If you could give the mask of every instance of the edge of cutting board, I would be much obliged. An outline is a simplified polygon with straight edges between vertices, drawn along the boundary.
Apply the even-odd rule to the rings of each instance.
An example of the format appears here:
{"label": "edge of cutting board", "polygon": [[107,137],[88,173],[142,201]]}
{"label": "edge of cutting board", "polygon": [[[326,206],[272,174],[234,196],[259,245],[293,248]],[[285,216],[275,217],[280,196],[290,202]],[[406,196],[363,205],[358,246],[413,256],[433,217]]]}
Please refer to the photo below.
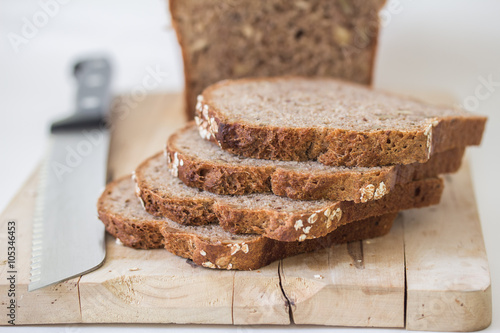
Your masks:
{"label": "edge of cutting board", "polygon": [[[143,323],[260,324],[289,324],[344,325],[364,327],[405,327],[410,330],[471,331],[487,327],[491,322],[491,285],[488,263],[468,166],[465,162],[458,174],[445,177],[446,185],[441,206],[403,212],[388,237],[340,246],[310,254],[301,255],[277,262],[254,272],[223,272],[191,267],[182,259],[160,250],[141,251],[118,246],[111,237],[107,236],[108,258],[103,267],[87,275],[29,293],[27,291],[31,245],[31,227],[36,190],[36,170],[0,216],[0,239],[6,240],[8,220],[16,220],[17,244],[16,324],[97,323],[118,322]],[[110,158],[108,169],[115,178],[128,173],[142,160],[163,148],[166,138],[185,122],[180,94],[150,95],[132,106],[125,97],[116,104]],[[6,248],[0,251],[0,302],[3,307],[9,303],[6,258]],[[362,247],[363,272],[356,270],[352,255]],[[145,259],[164,263],[162,274],[154,271],[156,266],[144,266]],[[368,274],[379,266],[391,274],[382,282],[382,275]],[[362,287],[348,274],[365,274],[366,286]],[[184,279],[175,279],[175,270],[182,270]],[[5,315],[0,318],[0,325],[8,325]],[[182,305],[177,306],[179,298],[186,298]],[[376,256],[385,247],[387,253]],[[98,315],[101,308],[107,316]],[[158,293],[168,297],[158,298]]]}

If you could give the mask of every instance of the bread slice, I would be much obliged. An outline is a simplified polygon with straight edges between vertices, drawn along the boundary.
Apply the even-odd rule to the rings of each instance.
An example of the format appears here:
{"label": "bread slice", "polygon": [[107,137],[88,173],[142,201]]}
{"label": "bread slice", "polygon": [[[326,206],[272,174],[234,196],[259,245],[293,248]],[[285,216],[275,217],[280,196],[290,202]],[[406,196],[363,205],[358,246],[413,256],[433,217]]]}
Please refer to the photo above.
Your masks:
{"label": "bread slice", "polygon": [[487,118],[457,109],[430,105],[408,98],[333,79],[314,79],[295,77],[279,77],[277,78],[229,80],[215,84],[204,90],[197,105],[197,123],[200,127],[200,133],[203,138],[217,142],[222,149],[242,156],[265,159],[302,161],[315,160],[327,165],[358,166],[366,167],[399,164],[424,163],[434,154],[454,148],[480,144]]}
{"label": "bread slice", "polygon": [[136,192],[147,212],[157,216],[165,216],[179,223],[189,225],[199,225],[218,222],[224,230],[238,234],[258,234],[281,241],[301,241],[321,237],[326,235],[342,225],[367,218],[408,209],[428,206],[439,203],[443,188],[443,182],[438,177],[396,185],[392,191],[381,199],[364,203],[355,203],[351,201],[329,201],[325,200],[309,201],[298,201],[269,194],[253,194],[238,196],[221,196],[186,186],[182,181],[172,175],[167,168],[164,156],[158,154],[144,162],[136,169],[134,177],[137,185]]}
{"label": "bread slice", "polygon": [[193,118],[197,95],[209,85],[223,79],[291,74],[297,75],[338,77],[364,84],[370,84],[378,34],[378,12],[386,0],[299,0],[289,1],[277,0],[257,1],[251,0],[231,1],[209,0],[170,0],[170,11],[174,27],[181,47],[184,64],[186,100],[186,108],[189,118]]}
{"label": "bread slice", "polygon": [[146,213],[142,208],[134,193],[134,184],[130,177],[124,177],[108,185],[98,201],[98,209],[99,217],[105,225],[108,232],[121,241],[124,245],[136,248],[146,249],[163,247],[170,252],[182,257],[192,259],[195,264],[210,268],[248,270],[257,269],[279,259],[298,254],[328,247],[332,244],[350,242],[368,238],[378,237],[388,233],[397,214],[387,214],[383,216],[373,217],[343,226],[339,228],[325,237],[301,242],[280,242],[256,235],[234,235],[225,231],[219,226],[215,224],[203,226],[186,226],[178,224],[166,218],[155,217]]}
{"label": "bread slice", "polygon": [[[379,199],[393,189],[396,185],[457,171],[460,167],[465,148],[461,147],[435,154],[428,162],[379,167],[340,167],[328,166],[312,161],[299,162],[291,161],[276,161],[246,158],[231,154],[221,149],[212,143],[202,139],[197,133],[197,128],[191,124],[175,133],[169,138],[166,149],[169,168],[188,186],[202,189],[216,194],[229,195],[238,195],[254,193],[272,193],[298,200],[318,200],[323,199],[362,202]],[[385,186],[386,191],[375,196],[373,191],[381,185]]]}

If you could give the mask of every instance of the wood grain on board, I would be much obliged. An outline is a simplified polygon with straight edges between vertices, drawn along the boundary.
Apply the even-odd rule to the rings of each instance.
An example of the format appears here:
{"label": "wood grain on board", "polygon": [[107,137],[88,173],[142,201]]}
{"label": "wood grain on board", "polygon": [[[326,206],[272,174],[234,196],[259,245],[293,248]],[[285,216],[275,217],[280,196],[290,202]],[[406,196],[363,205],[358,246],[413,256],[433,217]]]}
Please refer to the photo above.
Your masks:
{"label": "wood grain on board", "polygon": [[[38,172],[34,172],[14,197],[11,202],[2,213],[0,219],[0,306],[0,325],[8,325],[10,320],[15,319],[14,324],[21,325],[44,323],[51,324],[80,322],[81,318],[78,294],[78,282],[80,278],[76,278],[32,292],[28,292],[28,287],[30,276],[31,250],[31,234],[37,188]],[[8,244],[7,226],[9,221],[15,221],[15,253],[14,266],[10,267],[7,254]],[[15,300],[15,318],[8,316],[11,299]],[[14,289],[8,279],[14,276]]]}
{"label": "wood grain on board", "polygon": [[414,209],[404,215],[405,247],[407,278],[407,313],[406,320],[407,328],[413,330],[468,331],[482,329],[490,325],[492,314],[490,278],[488,262],[471,180],[468,163],[464,165],[457,175],[445,176],[445,189],[440,205],[423,210]]}
{"label": "wood grain on board", "polygon": [[404,248],[401,215],[395,222],[390,234],[383,237],[340,245],[315,253],[296,256],[283,261],[282,281],[284,292],[292,305],[294,322],[298,324],[312,324],[342,326],[381,327],[404,327],[404,299],[405,295]]}
{"label": "wood grain on board", "polygon": [[[30,255],[31,251],[31,228],[36,191],[36,171],[0,216],[0,237],[4,249],[0,249],[0,297],[2,308],[9,302],[8,293],[6,245],[8,220],[15,220],[17,229],[16,324],[75,323],[182,323],[251,325],[260,324],[306,324],[369,327],[405,327],[414,330],[473,330],[486,327],[491,320],[491,295],[489,271],[476,204],[472,191],[469,169],[466,165],[455,175],[445,177],[445,191],[440,206],[407,211],[400,215],[389,235],[380,238],[336,246],[315,253],[305,254],[279,261],[256,271],[217,271],[194,266],[188,261],[161,250],[135,250],[117,244],[111,236],[107,236],[107,259],[101,268],[79,278],[28,293]],[[144,159],[163,149],[168,136],[185,123],[180,94],[150,95],[140,101],[121,100],[114,108],[111,145],[108,172],[112,179],[129,173]],[[0,324],[6,325],[8,317],[1,315]]]}

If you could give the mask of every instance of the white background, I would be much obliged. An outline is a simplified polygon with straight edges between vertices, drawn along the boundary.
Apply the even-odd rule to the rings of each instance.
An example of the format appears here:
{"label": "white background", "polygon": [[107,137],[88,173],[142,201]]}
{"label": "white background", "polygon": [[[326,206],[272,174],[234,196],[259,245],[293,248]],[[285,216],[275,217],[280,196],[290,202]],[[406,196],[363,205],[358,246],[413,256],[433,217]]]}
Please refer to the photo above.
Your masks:
{"label": "white background", "polygon": [[[76,59],[89,55],[105,53],[111,56],[115,62],[114,92],[121,93],[129,91],[141,83],[148,67],[158,66],[169,75],[156,90],[165,91],[180,91],[182,87],[182,64],[179,51],[167,12],[166,3],[162,0],[122,1],[73,0],[59,6],[48,20],[16,48],[9,40],[13,33],[22,36],[23,26],[43,10],[41,3],[51,2],[27,0],[19,1],[0,0],[0,173],[1,177],[0,210],[4,207],[43,156],[50,121],[72,110],[74,84],[71,74],[72,64]],[[482,78],[500,82],[500,1],[434,0],[392,1],[392,10],[386,12],[377,60],[375,86],[417,95],[444,95],[461,103],[474,100],[475,91]],[[499,175],[500,155],[500,86],[496,86],[489,97],[479,101],[475,111],[490,116],[481,148],[469,148],[476,194],[490,263],[493,288],[493,324],[487,331],[500,331],[498,303],[500,296],[500,264],[496,256],[500,251],[500,215],[498,207],[500,187]],[[233,327],[215,327],[162,325],[106,326],[107,331],[125,332],[134,327],[150,331],[168,328],[173,330],[194,331],[203,327],[206,331],[237,330]],[[17,329],[35,331],[56,330],[69,332],[95,330],[97,326],[35,327]],[[330,331],[331,328],[309,327],[311,331]],[[272,330],[289,332],[300,328],[278,328]],[[258,328],[249,327],[238,330],[250,332]],[[340,332],[350,329],[336,329]]]}

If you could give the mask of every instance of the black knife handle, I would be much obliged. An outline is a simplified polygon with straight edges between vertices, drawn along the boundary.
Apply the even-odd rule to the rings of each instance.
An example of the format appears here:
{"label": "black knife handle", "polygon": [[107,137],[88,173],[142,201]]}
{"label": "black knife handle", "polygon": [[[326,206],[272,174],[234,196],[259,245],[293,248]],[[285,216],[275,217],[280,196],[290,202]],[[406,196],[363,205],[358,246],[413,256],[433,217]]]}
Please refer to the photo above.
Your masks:
{"label": "black knife handle", "polygon": [[76,112],[71,116],[55,122],[51,126],[51,132],[55,132],[63,130],[73,130],[94,128],[105,126],[107,112],[110,107],[111,101],[110,87],[111,79],[111,62],[106,58],[95,58],[81,61],[75,64],[74,68],[74,72],[78,85],[76,103]]}

